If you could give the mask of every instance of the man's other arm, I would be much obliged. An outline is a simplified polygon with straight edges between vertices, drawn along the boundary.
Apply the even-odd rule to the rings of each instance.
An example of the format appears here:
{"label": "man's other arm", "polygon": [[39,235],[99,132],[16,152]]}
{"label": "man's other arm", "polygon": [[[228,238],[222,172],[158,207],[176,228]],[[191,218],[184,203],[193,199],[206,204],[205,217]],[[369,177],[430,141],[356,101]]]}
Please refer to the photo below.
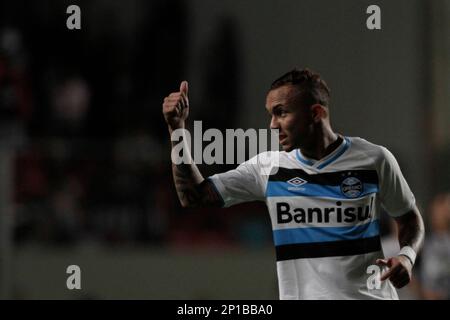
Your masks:
{"label": "man's other arm", "polygon": [[[400,248],[411,247],[417,255],[423,246],[425,232],[424,223],[418,208],[415,206],[413,209],[395,219],[398,231],[398,237]],[[408,284],[411,280],[412,275],[413,261],[407,256],[400,254],[395,257],[390,258],[386,260],[377,260],[377,263],[388,266],[389,270],[380,277],[382,281],[389,279],[396,288],[401,288]]]}
{"label": "man's other arm", "polygon": [[405,246],[409,246],[417,253],[422,249],[424,238],[425,231],[424,227],[424,223],[420,213],[416,206],[414,209],[399,217],[395,218],[396,223],[398,228],[398,237],[399,243],[401,248]]}

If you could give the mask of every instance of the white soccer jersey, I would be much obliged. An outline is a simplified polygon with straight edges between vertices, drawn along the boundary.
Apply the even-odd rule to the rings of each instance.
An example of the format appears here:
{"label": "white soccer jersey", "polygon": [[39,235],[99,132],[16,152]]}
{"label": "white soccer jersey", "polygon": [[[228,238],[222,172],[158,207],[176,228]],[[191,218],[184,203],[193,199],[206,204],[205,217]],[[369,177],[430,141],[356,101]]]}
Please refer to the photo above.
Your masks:
{"label": "white soccer jersey", "polygon": [[345,137],[340,146],[323,159],[316,161],[303,156],[299,149],[288,152],[266,152],[239,165],[236,169],[210,177],[227,207],[241,202],[259,200],[266,202],[271,219],[276,256],[280,299],[398,299],[395,289],[389,281],[383,281],[380,285],[368,286],[368,280],[372,272],[369,267],[379,258],[384,258],[379,237],[379,218],[381,206],[394,218],[411,210],[415,205],[415,199],[393,155],[385,148],[356,137]]}

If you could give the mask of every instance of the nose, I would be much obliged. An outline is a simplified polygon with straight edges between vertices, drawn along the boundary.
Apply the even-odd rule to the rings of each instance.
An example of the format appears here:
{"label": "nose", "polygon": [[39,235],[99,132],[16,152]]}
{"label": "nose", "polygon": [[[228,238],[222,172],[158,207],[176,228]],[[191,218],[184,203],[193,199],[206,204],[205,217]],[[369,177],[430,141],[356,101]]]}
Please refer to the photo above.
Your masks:
{"label": "nose", "polygon": [[272,116],[271,118],[270,125],[270,129],[279,129],[279,124],[276,118],[277,117]]}

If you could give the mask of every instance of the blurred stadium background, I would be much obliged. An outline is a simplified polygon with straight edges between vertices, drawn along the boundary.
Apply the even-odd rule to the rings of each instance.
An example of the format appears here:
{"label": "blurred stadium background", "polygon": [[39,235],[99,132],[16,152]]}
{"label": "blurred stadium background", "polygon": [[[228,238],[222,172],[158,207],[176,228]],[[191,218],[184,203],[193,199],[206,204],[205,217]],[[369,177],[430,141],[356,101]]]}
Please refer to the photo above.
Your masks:
{"label": "blurred stadium background", "polygon": [[[414,282],[399,295],[407,299],[449,299],[450,289],[450,2],[445,0],[348,1],[316,0],[208,1],[204,0],[50,1],[0,0],[0,298],[10,299],[276,299],[278,293],[269,217],[263,204],[251,203],[223,210],[185,210],[180,208],[172,183],[168,135],[160,108],[164,96],[177,89],[181,80],[189,79],[191,108],[190,121],[203,120],[203,128],[267,128],[269,123],[264,107],[265,94],[272,80],[296,66],[306,66],[321,73],[332,90],[332,122],[339,133],[362,137],[387,147],[395,154],[414,192],[427,224],[426,246],[414,272]],[[382,30],[370,31],[366,29],[366,9],[371,3],[381,6]],[[82,269],[82,290],[67,290],[66,285],[66,267],[73,263]],[[80,5],[82,30],[70,31],[66,28],[66,8],[71,4]],[[395,232],[386,219],[383,229],[385,252],[396,253]],[[200,166],[205,176],[232,166]]]}

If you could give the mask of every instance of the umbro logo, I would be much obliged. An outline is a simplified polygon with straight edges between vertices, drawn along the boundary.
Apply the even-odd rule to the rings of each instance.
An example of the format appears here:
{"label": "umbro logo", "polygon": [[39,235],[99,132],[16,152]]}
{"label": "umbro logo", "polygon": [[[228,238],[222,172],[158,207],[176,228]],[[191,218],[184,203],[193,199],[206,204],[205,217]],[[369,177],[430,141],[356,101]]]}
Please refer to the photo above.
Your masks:
{"label": "umbro logo", "polygon": [[300,186],[307,183],[308,182],[298,177],[294,177],[296,178],[293,178],[287,181],[290,185],[296,186]]}

